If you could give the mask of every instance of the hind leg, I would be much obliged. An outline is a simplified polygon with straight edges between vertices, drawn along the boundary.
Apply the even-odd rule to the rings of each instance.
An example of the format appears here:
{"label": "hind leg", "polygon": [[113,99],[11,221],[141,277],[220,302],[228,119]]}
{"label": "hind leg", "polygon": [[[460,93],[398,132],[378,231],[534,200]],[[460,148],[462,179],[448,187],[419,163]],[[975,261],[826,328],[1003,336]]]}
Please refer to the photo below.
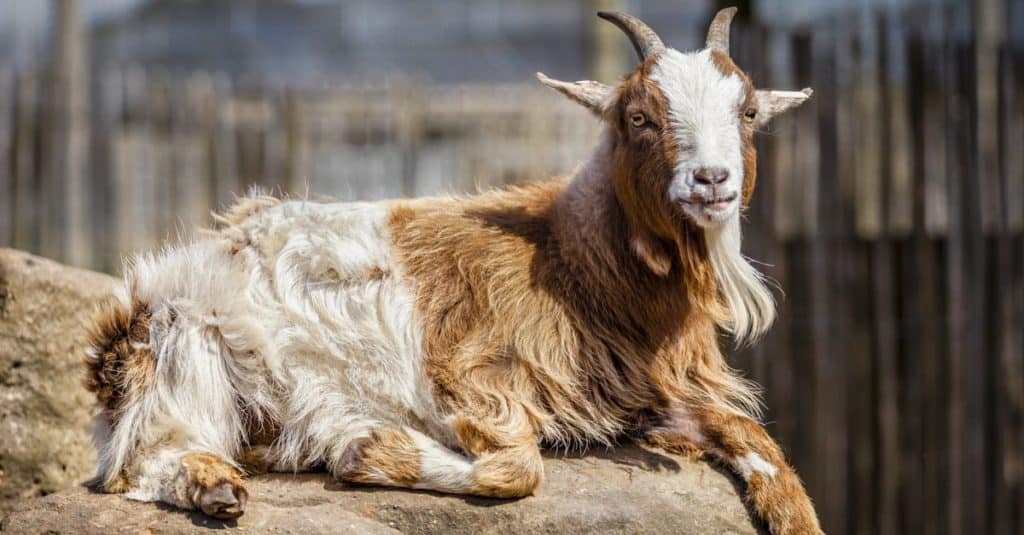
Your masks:
{"label": "hind leg", "polygon": [[456,436],[467,455],[457,453],[434,439],[412,429],[400,427],[384,427],[373,431],[367,437],[353,441],[345,451],[344,455],[333,464],[332,473],[341,480],[356,483],[432,490],[440,492],[504,498],[516,498],[530,495],[543,479],[543,467],[538,446],[532,439],[506,443],[493,440],[476,425],[462,419],[455,419],[453,424]]}

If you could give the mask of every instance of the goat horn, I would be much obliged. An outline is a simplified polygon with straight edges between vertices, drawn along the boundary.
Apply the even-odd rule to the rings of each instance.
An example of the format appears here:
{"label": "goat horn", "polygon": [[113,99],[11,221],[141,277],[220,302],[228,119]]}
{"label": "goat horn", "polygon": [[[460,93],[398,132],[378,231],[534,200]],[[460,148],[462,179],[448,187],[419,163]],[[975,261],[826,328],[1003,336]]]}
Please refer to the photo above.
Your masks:
{"label": "goat horn", "polygon": [[713,50],[717,50],[729,56],[730,42],[730,25],[737,11],[737,7],[730,7],[719,10],[710,25],[707,36],[706,43],[706,48]]}
{"label": "goat horn", "polygon": [[596,13],[599,17],[613,23],[629,37],[641,61],[665,50],[665,46],[660,38],[650,27],[640,20],[628,14],[620,12],[609,12],[603,11]]}

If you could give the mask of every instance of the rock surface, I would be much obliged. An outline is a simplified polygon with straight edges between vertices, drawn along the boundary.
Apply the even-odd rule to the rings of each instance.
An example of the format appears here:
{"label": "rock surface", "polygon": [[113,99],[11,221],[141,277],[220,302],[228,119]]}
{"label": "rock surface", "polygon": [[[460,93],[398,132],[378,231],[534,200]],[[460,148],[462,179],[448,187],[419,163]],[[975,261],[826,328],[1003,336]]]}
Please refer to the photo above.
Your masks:
{"label": "rock surface", "polygon": [[89,442],[92,398],[82,386],[81,358],[86,324],[96,304],[110,295],[115,278],[71,268],[17,251],[0,249],[0,515],[10,513],[0,521],[0,533],[191,533],[226,527],[253,533],[580,533],[756,533],[732,478],[707,464],[627,445],[611,451],[598,450],[581,457],[551,455],[545,460],[546,480],[535,496],[514,502],[391,489],[348,487],[322,474],[269,474],[248,481],[250,496],[246,514],[236,522],[225,523],[163,505],[130,501],[119,495],[98,494],[78,484],[93,474],[95,454]]}
{"label": "rock surface", "polygon": [[0,526],[0,531],[15,533],[199,533],[211,528],[232,528],[249,533],[416,533],[561,534],[587,532],[620,533],[756,534],[731,477],[724,475],[710,465],[632,446],[624,446],[609,452],[603,450],[580,457],[549,456],[545,461],[547,479],[535,496],[513,501],[454,496],[406,490],[346,486],[323,474],[269,474],[248,481],[250,497],[245,515],[233,522],[216,521],[197,513],[179,511],[159,504],[133,502],[119,495],[96,494],[81,486],[42,498],[22,502]]}
{"label": "rock surface", "polygon": [[92,398],[82,385],[84,374],[81,364],[86,322],[91,318],[96,303],[110,296],[115,279],[105,275],[66,267],[54,262],[11,249],[0,249],[0,438],[0,511],[10,508],[14,500],[48,493],[69,487],[92,475],[95,456],[89,437]]}

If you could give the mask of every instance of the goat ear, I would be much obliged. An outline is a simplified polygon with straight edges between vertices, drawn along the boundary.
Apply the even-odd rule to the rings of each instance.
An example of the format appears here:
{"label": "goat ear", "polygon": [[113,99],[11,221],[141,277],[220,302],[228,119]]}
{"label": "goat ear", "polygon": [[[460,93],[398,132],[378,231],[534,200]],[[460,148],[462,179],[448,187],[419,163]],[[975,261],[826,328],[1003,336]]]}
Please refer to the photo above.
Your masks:
{"label": "goat ear", "polygon": [[800,91],[757,90],[756,94],[758,105],[757,125],[762,126],[766,124],[773,118],[789,110],[800,106],[810,98],[813,92],[811,88],[806,88]]}
{"label": "goat ear", "polygon": [[545,85],[552,88],[585,107],[599,117],[603,117],[608,103],[614,90],[607,85],[594,81],[565,82],[552,79],[539,72],[536,75],[539,81]]}

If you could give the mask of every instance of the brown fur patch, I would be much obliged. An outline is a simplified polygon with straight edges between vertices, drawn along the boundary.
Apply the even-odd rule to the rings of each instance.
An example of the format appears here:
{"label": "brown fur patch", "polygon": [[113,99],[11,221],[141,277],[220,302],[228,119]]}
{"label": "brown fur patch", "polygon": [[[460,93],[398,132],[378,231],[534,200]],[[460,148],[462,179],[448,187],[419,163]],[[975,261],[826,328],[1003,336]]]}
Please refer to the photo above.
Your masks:
{"label": "brown fur patch", "polygon": [[124,493],[129,491],[131,487],[128,479],[123,472],[116,475],[109,483],[102,485],[102,488],[105,492],[119,494]]}
{"label": "brown fur patch", "polygon": [[247,476],[263,474],[268,472],[271,465],[269,456],[270,452],[267,446],[261,445],[248,448],[244,450],[237,455],[235,460]]}
{"label": "brown fur patch", "polygon": [[451,427],[457,439],[463,450],[472,455],[477,456],[487,452],[517,446],[530,441],[533,437],[530,432],[515,434],[509,433],[508,430],[501,430],[463,416],[457,416],[452,420]]}
{"label": "brown fur patch", "polygon": [[[650,72],[656,63],[656,58],[650,58],[620,84],[616,104],[612,108],[612,122],[617,132],[617,143],[613,146],[611,176],[615,193],[628,219],[630,233],[646,243],[650,251],[659,252],[658,240],[672,240],[679,228],[679,215],[673,207],[667,204],[665,194],[675,174],[675,164],[678,152],[677,141],[668,126],[669,103],[657,84],[650,79]],[[634,113],[642,113],[648,120],[641,128],[631,125],[630,118]]]}
{"label": "brown fur patch", "polygon": [[133,303],[130,308],[116,301],[110,301],[100,307],[89,331],[89,351],[85,360],[87,372],[85,384],[87,389],[95,394],[111,423],[115,423],[117,414],[124,406],[133,400],[152,383],[155,372],[155,358],[149,346],[149,332],[150,314],[142,303]]}
{"label": "brown fur patch", "polygon": [[672,453],[682,456],[694,461],[700,459],[705,452],[705,447],[695,443],[678,435],[661,433],[645,435],[644,442],[648,445]]}
{"label": "brown fur patch", "polygon": [[[388,429],[373,432],[369,437],[350,446],[350,452],[346,454],[347,460],[343,461],[343,466],[339,468],[337,476],[344,481],[368,484],[388,484],[408,487],[419,481],[421,476],[420,468],[421,456],[419,449],[405,430]],[[381,475],[387,479],[381,481]]]}
{"label": "brown fur patch", "polygon": [[544,475],[543,463],[536,443],[483,454],[475,463],[474,477],[475,485],[469,492],[478,495],[501,498],[519,498],[531,495],[542,482]]}
{"label": "brown fur patch", "polygon": [[188,496],[194,506],[208,515],[222,519],[235,519],[244,512],[248,496],[240,474],[237,470],[218,456],[204,453],[194,453],[183,456],[182,461],[188,480]]}
{"label": "brown fur patch", "polygon": [[241,476],[236,469],[216,455],[201,453],[192,453],[182,457],[182,464],[187,472],[189,483],[199,488],[212,488],[222,483],[242,484]]}

